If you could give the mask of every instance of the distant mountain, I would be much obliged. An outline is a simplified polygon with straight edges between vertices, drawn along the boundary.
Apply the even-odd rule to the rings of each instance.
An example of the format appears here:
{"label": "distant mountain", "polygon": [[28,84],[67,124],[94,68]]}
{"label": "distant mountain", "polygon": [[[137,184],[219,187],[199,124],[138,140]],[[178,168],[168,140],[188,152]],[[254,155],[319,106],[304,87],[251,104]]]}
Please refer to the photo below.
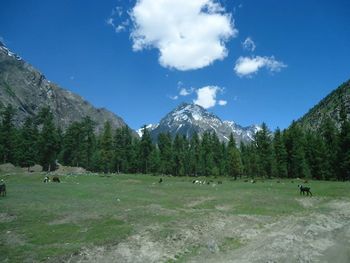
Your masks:
{"label": "distant mountain", "polygon": [[26,117],[36,115],[41,108],[48,105],[53,112],[55,124],[63,129],[67,128],[72,122],[82,120],[83,117],[88,116],[96,123],[96,130],[101,131],[105,122],[109,120],[113,128],[121,127],[126,125],[122,118],[103,108],[96,108],[91,104],[78,95],[62,88],[46,79],[44,75],[11,51],[0,42],[0,109],[5,107],[10,103],[17,111],[15,122],[17,126],[24,122]]}
{"label": "distant mountain", "polygon": [[329,117],[333,119],[338,127],[340,127],[340,119],[339,115],[341,103],[344,102],[347,112],[348,119],[350,116],[350,80],[340,86],[323,99],[307,113],[303,117],[298,120],[303,128],[313,130],[317,129],[320,125],[325,117]]}
{"label": "distant mountain", "polygon": [[[200,135],[207,131],[216,133],[220,141],[228,142],[230,135],[232,132],[237,142],[250,142],[253,140],[253,136],[261,127],[257,125],[252,125],[247,127],[243,127],[231,121],[223,121],[215,115],[209,112],[199,105],[193,104],[183,103],[169,113],[157,124],[148,125],[147,128],[151,133],[152,139],[156,141],[159,134],[168,132],[174,137],[177,133],[184,135],[189,138],[196,132]],[[142,128],[137,132],[142,136]]]}

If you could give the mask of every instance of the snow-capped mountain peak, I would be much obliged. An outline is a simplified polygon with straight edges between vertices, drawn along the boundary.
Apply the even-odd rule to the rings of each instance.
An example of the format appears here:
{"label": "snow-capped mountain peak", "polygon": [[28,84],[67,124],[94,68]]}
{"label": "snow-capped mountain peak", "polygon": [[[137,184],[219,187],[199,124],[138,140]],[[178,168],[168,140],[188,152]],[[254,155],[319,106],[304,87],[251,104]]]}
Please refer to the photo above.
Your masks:
{"label": "snow-capped mountain peak", "polygon": [[0,41],[0,51],[2,51],[6,53],[7,55],[8,56],[16,58],[18,60],[22,60],[22,58],[16,54],[12,52]]}
{"label": "snow-capped mountain peak", "polygon": [[[172,111],[165,116],[158,124],[152,124],[147,126],[151,134],[152,138],[156,141],[159,134],[168,132],[173,136],[180,134],[190,137],[196,132],[200,137],[205,132],[215,132],[220,140],[226,142],[228,141],[231,133],[233,134],[237,142],[248,142],[252,141],[254,133],[261,127],[253,125],[248,127],[243,127],[237,124],[233,121],[223,121],[217,116],[198,105],[194,104],[182,103]],[[142,136],[142,128],[137,132]]]}
{"label": "snow-capped mountain peak", "polygon": [[[147,126],[146,124],[146,129],[150,131],[151,131],[159,126],[157,125],[159,124],[148,124]],[[141,129],[136,130],[136,131],[140,138],[141,136],[142,138],[143,131],[143,127],[139,128]]]}

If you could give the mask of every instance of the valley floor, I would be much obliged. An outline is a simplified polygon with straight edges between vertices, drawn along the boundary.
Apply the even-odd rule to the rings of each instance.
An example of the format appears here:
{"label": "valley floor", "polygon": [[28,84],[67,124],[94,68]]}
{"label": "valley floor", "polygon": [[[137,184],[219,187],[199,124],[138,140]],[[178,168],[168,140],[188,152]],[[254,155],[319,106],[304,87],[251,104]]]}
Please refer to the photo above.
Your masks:
{"label": "valley floor", "polygon": [[[258,181],[254,184],[242,180],[234,181],[227,179],[203,178],[199,180],[213,180],[209,185],[192,185],[193,178],[185,178],[163,177],[163,182],[158,184],[159,177],[144,175],[113,175],[109,176],[87,175],[68,175],[60,177],[61,183],[43,184],[44,174],[27,175],[13,174],[1,174],[7,183],[8,196],[0,198],[0,262],[205,262],[350,262],[350,182],[309,182],[314,197],[299,196],[296,180],[272,180]],[[224,183],[218,185],[218,179]]]}

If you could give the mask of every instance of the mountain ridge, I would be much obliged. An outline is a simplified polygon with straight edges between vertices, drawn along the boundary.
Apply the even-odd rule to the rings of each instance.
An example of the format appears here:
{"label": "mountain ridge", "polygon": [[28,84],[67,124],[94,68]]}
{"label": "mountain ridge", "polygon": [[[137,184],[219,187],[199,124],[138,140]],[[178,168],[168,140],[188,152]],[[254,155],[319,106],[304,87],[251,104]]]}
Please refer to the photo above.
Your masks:
{"label": "mountain ridge", "polygon": [[[182,103],[164,116],[158,124],[150,124],[145,127],[150,131],[153,141],[156,141],[159,134],[162,133],[169,133],[173,137],[177,134],[181,134],[189,138],[196,132],[200,136],[205,132],[215,132],[217,135],[220,141],[228,142],[230,134],[233,133],[234,137],[239,144],[241,142],[248,143],[253,140],[253,136],[261,127],[257,125],[252,125],[245,127],[240,126],[233,121],[224,121],[220,118],[197,104],[191,103]],[[138,134],[142,136],[142,128],[138,130]]]}
{"label": "mountain ridge", "polygon": [[45,75],[11,51],[0,41],[0,109],[5,107],[10,104],[16,109],[16,113],[15,125],[18,126],[24,123],[26,117],[35,116],[42,107],[49,107],[53,113],[55,124],[64,130],[74,121],[81,121],[84,117],[89,116],[96,124],[96,132],[102,131],[105,121],[109,121],[113,128],[119,128],[127,125],[123,119],[114,113],[104,108],[98,108],[94,106],[89,102],[79,95],[72,92],[46,79]]}
{"label": "mountain ridge", "polygon": [[335,89],[331,92],[314,106],[305,114],[297,120],[304,129],[308,129],[315,130],[320,127],[323,120],[327,117],[331,118],[335,123],[336,127],[339,128],[341,124],[340,123],[340,118],[339,114],[340,112],[341,104],[344,103],[345,109],[347,113],[347,118],[350,119],[350,80],[348,80]]}

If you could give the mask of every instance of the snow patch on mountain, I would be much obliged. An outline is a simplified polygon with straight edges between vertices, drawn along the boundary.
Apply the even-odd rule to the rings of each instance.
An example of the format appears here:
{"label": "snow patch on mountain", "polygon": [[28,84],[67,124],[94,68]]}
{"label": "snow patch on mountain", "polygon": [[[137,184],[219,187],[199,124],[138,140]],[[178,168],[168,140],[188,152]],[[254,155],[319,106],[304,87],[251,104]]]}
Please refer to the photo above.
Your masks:
{"label": "snow patch on mountain", "polygon": [[0,50],[6,53],[7,55],[8,56],[13,57],[18,60],[22,60],[22,58],[8,49],[1,41],[0,44]]}
{"label": "snow patch on mountain", "polygon": [[[159,134],[169,132],[173,137],[178,133],[190,137],[196,132],[200,137],[205,132],[215,132],[220,140],[228,143],[231,132],[234,136],[234,137],[238,143],[243,142],[248,143],[252,141],[256,132],[261,128],[257,125],[252,125],[247,127],[243,127],[237,124],[233,121],[223,121],[218,117],[212,113],[211,113],[199,105],[183,103],[164,117],[159,124],[151,124],[146,127],[150,132],[153,139],[156,141]],[[142,128],[137,132],[142,135]]]}
{"label": "snow patch on mountain", "polygon": [[[147,126],[146,124],[146,129],[150,131],[151,131],[156,128],[157,128],[159,124],[148,124]],[[143,127],[139,128],[141,129],[136,130],[136,131],[140,138],[141,136],[142,138],[143,131]]]}

